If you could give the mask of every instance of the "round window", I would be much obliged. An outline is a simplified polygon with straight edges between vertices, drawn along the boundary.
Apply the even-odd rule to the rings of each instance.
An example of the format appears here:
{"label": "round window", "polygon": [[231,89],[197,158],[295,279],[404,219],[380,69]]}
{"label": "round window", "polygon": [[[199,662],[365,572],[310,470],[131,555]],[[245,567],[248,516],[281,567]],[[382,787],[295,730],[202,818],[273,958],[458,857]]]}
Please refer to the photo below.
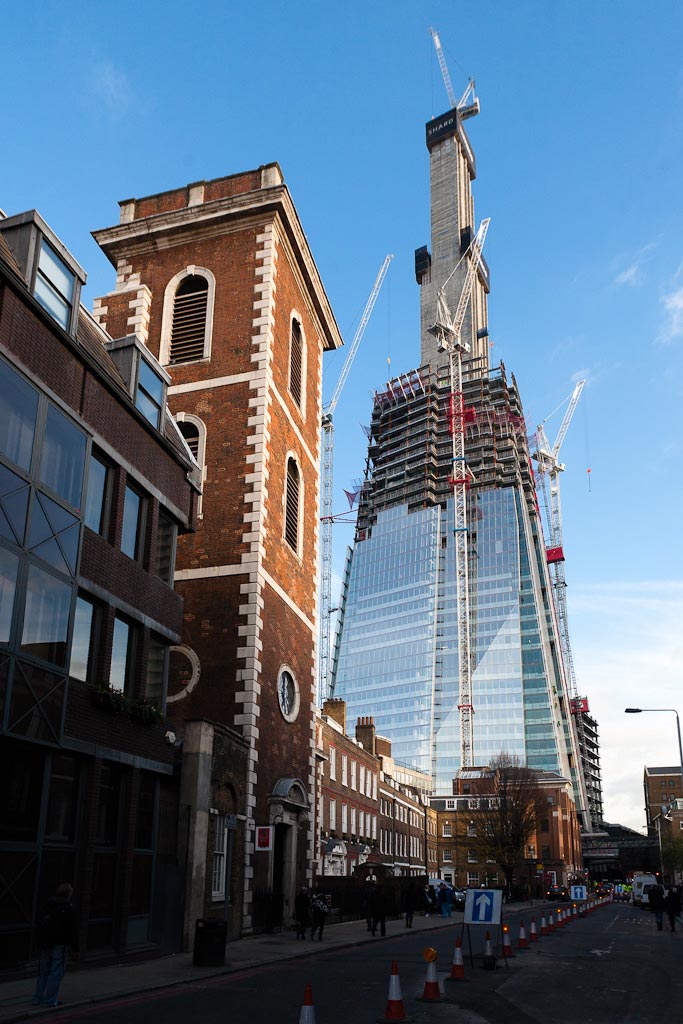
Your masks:
{"label": "round window", "polygon": [[287,667],[283,667],[280,671],[278,679],[277,688],[279,706],[282,714],[287,721],[292,722],[297,718],[299,707],[299,693],[295,678],[291,670]]}

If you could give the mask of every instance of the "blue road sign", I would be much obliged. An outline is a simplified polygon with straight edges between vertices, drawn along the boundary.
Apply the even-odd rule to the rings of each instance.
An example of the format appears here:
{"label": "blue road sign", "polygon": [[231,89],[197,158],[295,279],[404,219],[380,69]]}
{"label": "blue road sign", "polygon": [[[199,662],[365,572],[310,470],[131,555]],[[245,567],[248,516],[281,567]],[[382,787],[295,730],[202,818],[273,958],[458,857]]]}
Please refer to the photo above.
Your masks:
{"label": "blue road sign", "polygon": [[583,885],[572,885],[570,889],[570,897],[572,900],[583,901],[587,900],[587,887]]}
{"label": "blue road sign", "polygon": [[472,889],[467,891],[464,918],[464,924],[484,924],[488,925],[499,924],[501,918],[502,896],[502,890]]}

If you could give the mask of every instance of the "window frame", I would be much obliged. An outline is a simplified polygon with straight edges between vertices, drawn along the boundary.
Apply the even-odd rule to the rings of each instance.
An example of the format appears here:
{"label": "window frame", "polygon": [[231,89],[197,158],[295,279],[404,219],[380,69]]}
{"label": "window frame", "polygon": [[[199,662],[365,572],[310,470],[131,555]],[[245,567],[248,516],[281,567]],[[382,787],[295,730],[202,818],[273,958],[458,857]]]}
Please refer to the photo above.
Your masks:
{"label": "window frame", "polygon": [[[294,404],[302,416],[304,416],[306,401],[306,371],[307,361],[306,356],[307,352],[306,337],[301,316],[297,310],[292,310],[290,314],[287,388]],[[299,357],[298,364],[298,389],[296,385],[297,381],[294,374],[295,334],[298,338],[298,353]]]}
{"label": "window frame", "polygon": [[[137,647],[137,626],[129,619],[116,613],[113,621],[111,655],[109,669],[109,686],[113,691],[118,692],[129,698],[134,696],[135,666]],[[116,639],[116,626],[119,622],[128,629],[125,659],[123,671],[123,687],[116,686],[112,680],[112,673],[114,653],[114,647]]]}
{"label": "window frame", "polygon": [[[83,525],[93,532],[107,539],[111,520],[111,513],[113,478],[113,467],[108,459],[93,445],[91,449],[88,461],[84,491],[85,495],[83,513]],[[91,479],[91,465],[93,460],[104,467],[105,474],[100,511],[100,528],[96,530],[87,521],[89,490]]]}
{"label": "window frame", "polygon": [[[49,239],[41,231],[36,248],[36,257],[31,291],[35,299],[57,324],[67,332],[71,334],[80,290],[78,277],[66,262]],[[40,267],[41,257],[44,250],[66,271],[66,275],[71,278],[72,286],[70,297],[63,293],[52,278]],[[55,294],[57,298],[64,306],[66,310],[66,323],[62,322],[39,294],[36,287],[39,280],[45,286],[47,291]]]}
{"label": "window frame", "polygon": [[226,895],[226,878],[228,843],[228,836],[227,815],[221,813],[213,815],[215,823],[213,851],[212,855],[211,898],[213,902],[224,902]]}
{"label": "window frame", "polygon": [[[159,363],[163,366],[171,365],[176,366],[186,365],[211,358],[216,283],[214,275],[208,268],[189,264],[185,269],[177,273],[174,277],[170,279],[165,289],[164,298],[159,358]],[[184,279],[190,276],[197,276],[204,277],[208,282],[203,353],[201,357],[183,362],[170,363],[170,357],[175,299],[178,288]]]}
{"label": "window frame", "polygon": [[[124,484],[124,499],[122,511],[119,550],[134,561],[141,563],[144,549],[147,497],[135,483],[134,484],[129,477]],[[136,524],[134,554],[130,554],[128,550],[124,549],[124,531],[126,520],[126,496],[129,491],[137,496],[139,503]]]}
{"label": "window frame", "polygon": [[[140,352],[137,352],[137,360],[134,401],[136,407],[150,424],[160,431],[162,425],[164,408],[166,403],[166,382],[154,368],[149,360],[144,358]],[[143,381],[143,367],[160,385],[161,393],[158,401]],[[152,406],[157,410],[156,421],[150,419],[145,410],[139,403],[140,394]]]}
{"label": "window frame", "polygon": [[[157,525],[153,572],[155,576],[172,588],[174,583],[176,555],[177,551],[178,524],[174,518],[159,504],[157,514]],[[170,526],[170,553],[168,559],[168,568],[165,574],[160,570],[161,551],[160,541],[161,537],[161,527],[162,521]]]}
{"label": "window frame", "polygon": [[[285,461],[285,485],[283,489],[283,539],[288,548],[300,559],[302,547],[303,476],[298,459],[294,452],[288,452]],[[297,492],[294,496],[290,489],[290,469],[290,465],[296,470],[297,484]],[[290,525],[293,516],[295,501],[296,505],[295,519],[296,523],[296,537],[291,536],[292,531]]]}

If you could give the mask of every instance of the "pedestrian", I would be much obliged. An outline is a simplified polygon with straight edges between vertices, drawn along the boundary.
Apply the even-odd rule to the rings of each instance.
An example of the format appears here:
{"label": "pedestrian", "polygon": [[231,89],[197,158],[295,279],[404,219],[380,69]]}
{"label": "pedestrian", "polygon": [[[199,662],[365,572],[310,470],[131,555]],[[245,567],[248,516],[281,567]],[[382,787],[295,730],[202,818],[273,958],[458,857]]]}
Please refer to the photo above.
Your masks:
{"label": "pedestrian", "polygon": [[301,884],[299,892],[295,898],[294,905],[294,914],[296,926],[296,936],[297,940],[306,938],[306,931],[309,921],[310,903],[310,899],[307,887]]}
{"label": "pedestrian", "polygon": [[375,887],[373,878],[368,877],[364,884],[361,897],[361,909],[366,922],[368,932],[372,932],[372,907],[374,896],[374,891]]}
{"label": "pedestrian", "polygon": [[441,917],[447,917],[447,889],[445,883],[441,882],[439,886],[437,894],[437,901],[439,912]]}
{"label": "pedestrian", "polygon": [[680,890],[676,886],[672,886],[666,896],[664,902],[665,907],[670,923],[671,931],[675,933],[675,925],[676,917],[680,916],[682,907],[682,902]]}
{"label": "pedestrian", "polygon": [[377,927],[380,926],[380,934],[383,938],[386,933],[386,899],[384,890],[381,885],[377,885],[373,894],[372,909],[372,934],[376,936]]}
{"label": "pedestrian", "polygon": [[446,911],[446,916],[450,918],[452,915],[454,903],[455,895],[453,887],[449,884],[447,884],[446,887],[445,903]]}
{"label": "pedestrian", "polygon": [[318,941],[322,940],[325,920],[328,909],[327,896],[316,889],[311,898],[311,912],[312,924],[310,938],[313,941],[317,929],[318,932]]}
{"label": "pedestrian", "polygon": [[433,893],[433,888],[427,883],[424,887],[423,897],[424,905],[424,916],[428,918],[435,908],[435,905]]}
{"label": "pedestrian", "polygon": [[72,905],[73,888],[69,883],[63,882],[57,888],[54,896],[48,899],[38,922],[37,938],[40,957],[39,964],[39,973],[32,1002],[34,1005],[55,1006],[60,1005],[59,990],[65,971],[67,954],[70,947],[77,951],[77,917]]}
{"label": "pedestrian", "polygon": [[416,882],[413,878],[409,883],[405,893],[404,901],[405,913],[405,922],[407,928],[412,928],[414,912],[418,903],[418,894]]}
{"label": "pedestrian", "polygon": [[655,916],[657,929],[661,931],[663,922],[663,913],[665,905],[665,895],[664,890],[661,884],[657,883],[652,885],[648,889],[648,902],[651,909]]}

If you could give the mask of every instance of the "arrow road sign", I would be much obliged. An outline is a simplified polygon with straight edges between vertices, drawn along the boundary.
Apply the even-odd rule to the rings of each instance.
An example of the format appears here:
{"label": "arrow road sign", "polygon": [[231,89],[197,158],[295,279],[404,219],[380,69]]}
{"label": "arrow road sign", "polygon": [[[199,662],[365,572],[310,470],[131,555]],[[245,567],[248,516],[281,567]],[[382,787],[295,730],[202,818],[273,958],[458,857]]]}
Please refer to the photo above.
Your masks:
{"label": "arrow road sign", "polygon": [[501,918],[502,890],[472,889],[467,891],[464,918],[464,924],[499,924]]}

